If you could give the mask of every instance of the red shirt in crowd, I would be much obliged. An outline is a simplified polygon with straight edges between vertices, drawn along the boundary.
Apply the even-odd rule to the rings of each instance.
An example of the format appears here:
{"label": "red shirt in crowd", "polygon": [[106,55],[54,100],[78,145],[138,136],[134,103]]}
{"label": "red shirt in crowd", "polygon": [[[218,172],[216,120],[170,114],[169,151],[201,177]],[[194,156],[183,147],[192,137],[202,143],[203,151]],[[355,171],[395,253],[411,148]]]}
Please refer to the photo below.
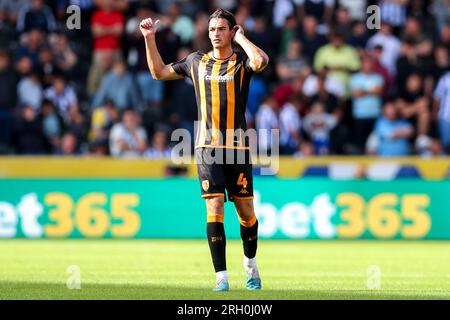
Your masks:
{"label": "red shirt in crowd", "polygon": [[[122,13],[117,11],[109,11],[98,10],[94,12],[92,18],[91,23],[91,27],[98,26],[110,28],[119,25],[124,26],[124,17]],[[105,35],[103,36],[94,36],[94,50],[115,50],[121,48],[120,37],[115,35]]]}

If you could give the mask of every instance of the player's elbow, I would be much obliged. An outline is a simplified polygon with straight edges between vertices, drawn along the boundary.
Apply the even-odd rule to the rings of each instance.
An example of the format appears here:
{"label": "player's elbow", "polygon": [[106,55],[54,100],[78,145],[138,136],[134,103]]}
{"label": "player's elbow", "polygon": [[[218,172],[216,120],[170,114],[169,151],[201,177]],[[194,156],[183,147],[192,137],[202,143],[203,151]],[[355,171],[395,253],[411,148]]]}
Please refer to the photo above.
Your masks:
{"label": "player's elbow", "polygon": [[153,79],[156,80],[162,80],[164,79],[163,72],[158,72],[154,70],[151,73]]}
{"label": "player's elbow", "polygon": [[267,55],[265,54],[261,54],[255,60],[253,64],[254,66],[254,71],[256,72],[260,72],[268,65],[269,61],[269,59]]}

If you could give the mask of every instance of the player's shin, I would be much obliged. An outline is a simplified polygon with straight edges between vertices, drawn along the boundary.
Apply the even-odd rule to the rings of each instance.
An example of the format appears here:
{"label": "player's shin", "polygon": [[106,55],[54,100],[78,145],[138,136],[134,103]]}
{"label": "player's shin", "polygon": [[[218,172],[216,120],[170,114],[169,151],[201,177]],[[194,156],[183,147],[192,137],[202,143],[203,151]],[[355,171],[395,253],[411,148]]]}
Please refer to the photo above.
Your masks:
{"label": "player's shin", "polygon": [[256,216],[253,216],[252,218],[246,221],[240,218],[240,230],[241,238],[243,242],[243,246],[245,258],[250,261],[254,259],[256,255],[257,247],[258,223]]}

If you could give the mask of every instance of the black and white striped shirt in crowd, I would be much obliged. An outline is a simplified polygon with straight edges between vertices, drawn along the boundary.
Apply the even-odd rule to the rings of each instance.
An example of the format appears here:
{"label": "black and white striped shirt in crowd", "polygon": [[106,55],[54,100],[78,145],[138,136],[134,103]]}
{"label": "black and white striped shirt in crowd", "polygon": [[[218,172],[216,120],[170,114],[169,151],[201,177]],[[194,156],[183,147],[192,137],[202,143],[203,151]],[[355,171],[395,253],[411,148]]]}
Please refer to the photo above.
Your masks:
{"label": "black and white striped shirt in crowd", "polygon": [[450,122],[450,72],[448,72],[442,76],[439,81],[436,88],[434,93],[434,97],[439,100],[439,110],[438,117],[443,120]]}
{"label": "black and white striped shirt in crowd", "polygon": [[393,0],[381,0],[379,3],[381,10],[381,18],[382,22],[386,22],[390,24],[395,27],[402,26],[404,25],[406,18],[406,8],[404,4],[400,4]]}

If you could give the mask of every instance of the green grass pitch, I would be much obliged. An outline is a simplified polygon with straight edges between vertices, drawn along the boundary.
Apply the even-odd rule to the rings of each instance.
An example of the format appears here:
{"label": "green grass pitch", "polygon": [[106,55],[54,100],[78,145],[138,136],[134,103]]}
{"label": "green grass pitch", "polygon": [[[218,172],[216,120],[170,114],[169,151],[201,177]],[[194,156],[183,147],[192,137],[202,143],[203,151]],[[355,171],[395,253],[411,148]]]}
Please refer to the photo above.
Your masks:
{"label": "green grass pitch", "polygon": [[[206,240],[0,240],[0,299],[450,299],[450,241],[259,241],[258,261],[262,278],[263,290],[249,293],[244,287],[244,274],[242,264],[242,249],[240,241],[228,241],[227,246],[228,267],[230,279],[230,292],[215,293],[211,291],[214,283],[214,274]],[[71,265],[79,266],[81,274],[81,290],[71,290],[67,288],[67,279],[71,276],[66,270]],[[381,272],[381,288],[368,289],[368,269],[375,265]],[[369,271],[370,278],[375,275]]]}

